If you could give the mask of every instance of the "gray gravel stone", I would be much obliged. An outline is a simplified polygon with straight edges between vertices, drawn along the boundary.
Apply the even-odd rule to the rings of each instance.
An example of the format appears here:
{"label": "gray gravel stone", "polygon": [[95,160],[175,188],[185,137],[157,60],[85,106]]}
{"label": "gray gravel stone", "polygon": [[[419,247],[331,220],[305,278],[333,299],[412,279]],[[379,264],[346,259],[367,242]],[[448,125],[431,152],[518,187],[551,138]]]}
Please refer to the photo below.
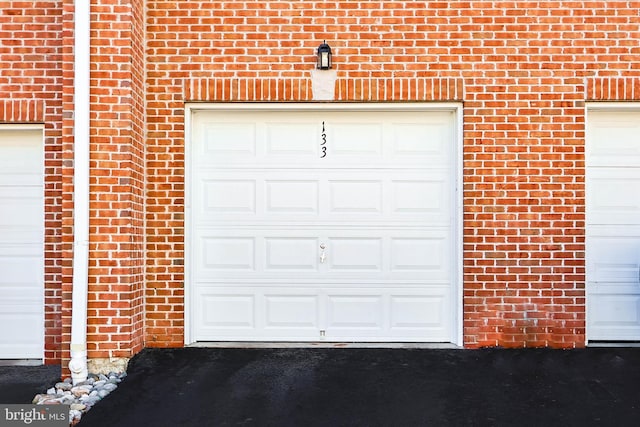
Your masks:
{"label": "gray gravel stone", "polygon": [[87,380],[74,385],[71,378],[65,378],[63,381],[56,383],[54,387],[48,389],[46,393],[37,394],[32,401],[33,404],[59,405],[60,404],[69,405],[70,409],[69,414],[70,423],[75,425],[81,418],[84,413],[117,388],[119,383],[126,377],[126,373],[114,373],[112,372],[108,375],[98,374],[100,375],[92,374],[88,376]]}
{"label": "gray gravel stone", "polygon": [[64,395],[64,396],[60,398],[61,403],[64,404],[71,404],[75,401],[75,397],[72,395]]}
{"label": "gray gravel stone", "polygon": [[103,386],[104,390],[106,390],[110,392],[116,389],[117,387],[117,385],[112,383],[108,383]]}
{"label": "gray gravel stone", "polygon": [[59,382],[55,384],[55,388],[59,390],[66,391],[67,391],[71,390],[72,386],[72,384],[68,382]]}
{"label": "gray gravel stone", "polygon": [[82,385],[80,386],[76,386],[71,389],[71,391],[75,396],[79,397],[83,395],[88,394],[91,392],[92,388],[90,385]]}
{"label": "gray gravel stone", "polygon": [[70,421],[79,420],[81,417],[83,413],[82,411],[78,410],[71,410],[70,409],[69,414]]}
{"label": "gray gravel stone", "polygon": [[79,403],[74,403],[70,405],[70,409],[73,410],[78,411],[82,411],[86,409],[86,405]]}
{"label": "gray gravel stone", "polygon": [[39,404],[39,402],[50,397],[45,394],[37,394],[32,401],[32,404]]}
{"label": "gray gravel stone", "polygon": [[88,406],[92,406],[99,402],[101,399],[98,397],[100,396],[94,396],[86,399],[83,403]]}

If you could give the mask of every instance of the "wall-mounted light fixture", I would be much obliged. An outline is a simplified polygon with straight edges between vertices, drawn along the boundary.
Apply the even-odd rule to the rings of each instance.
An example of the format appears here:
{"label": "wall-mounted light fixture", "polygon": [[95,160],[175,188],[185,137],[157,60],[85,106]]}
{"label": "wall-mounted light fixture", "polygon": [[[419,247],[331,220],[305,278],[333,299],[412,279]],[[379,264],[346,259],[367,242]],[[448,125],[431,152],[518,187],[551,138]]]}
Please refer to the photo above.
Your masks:
{"label": "wall-mounted light fixture", "polygon": [[325,41],[319,45],[317,52],[317,68],[321,70],[327,70],[331,68],[332,62],[332,54],[330,46]]}

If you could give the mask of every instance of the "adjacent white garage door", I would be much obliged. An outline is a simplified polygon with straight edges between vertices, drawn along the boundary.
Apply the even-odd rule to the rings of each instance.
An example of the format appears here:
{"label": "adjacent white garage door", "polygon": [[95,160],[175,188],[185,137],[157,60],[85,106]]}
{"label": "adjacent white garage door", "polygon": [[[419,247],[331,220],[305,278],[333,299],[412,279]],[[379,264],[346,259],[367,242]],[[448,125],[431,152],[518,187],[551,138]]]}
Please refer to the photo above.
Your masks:
{"label": "adjacent white garage door", "polygon": [[43,169],[42,129],[24,130],[9,130],[0,128],[0,342],[0,359],[42,359],[44,350],[44,313],[43,258],[44,254]]}
{"label": "adjacent white garage door", "polygon": [[187,341],[245,340],[276,341],[392,341],[455,342],[457,254],[455,234],[456,121],[454,111],[359,111],[316,109],[236,110],[195,111],[192,116],[192,137],[188,148],[187,207],[187,266],[191,337]]}
{"label": "adjacent white garage door", "polygon": [[640,340],[640,111],[612,111],[592,109],[588,115],[586,150],[586,224],[587,336],[588,341],[607,341]]}

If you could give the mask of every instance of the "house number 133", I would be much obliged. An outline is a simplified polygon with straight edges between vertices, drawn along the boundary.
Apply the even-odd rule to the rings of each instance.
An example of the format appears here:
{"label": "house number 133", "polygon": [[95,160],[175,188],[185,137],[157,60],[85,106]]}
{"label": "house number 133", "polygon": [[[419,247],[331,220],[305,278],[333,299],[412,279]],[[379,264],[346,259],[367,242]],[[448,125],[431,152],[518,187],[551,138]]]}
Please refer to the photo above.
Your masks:
{"label": "house number 133", "polygon": [[327,149],[326,145],[327,141],[327,137],[325,129],[325,123],[323,120],[322,125],[322,130],[321,137],[322,141],[320,145],[321,147],[321,153],[320,158],[325,158],[327,155]]}

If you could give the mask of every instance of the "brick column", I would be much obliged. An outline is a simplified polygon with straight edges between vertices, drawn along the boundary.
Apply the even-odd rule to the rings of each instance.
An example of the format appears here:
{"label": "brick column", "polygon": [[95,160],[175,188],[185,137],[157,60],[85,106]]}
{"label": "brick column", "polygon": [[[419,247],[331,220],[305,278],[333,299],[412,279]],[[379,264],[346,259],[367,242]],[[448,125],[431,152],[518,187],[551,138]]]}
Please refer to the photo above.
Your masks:
{"label": "brick column", "polygon": [[[144,156],[144,100],[143,83],[144,61],[144,2],[140,0],[93,0],[91,8],[91,156],[89,266],[89,284],[87,344],[90,371],[96,371],[106,361],[109,366],[104,369],[123,369],[124,362],[143,347],[143,254]],[[73,223],[72,213],[73,203],[73,114],[72,107],[73,77],[72,36],[65,39],[64,68],[65,72],[64,179],[64,232],[65,258],[63,279],[65,367],[68,360],[68,348],[70,335]],[[65,34],[73,30],[73,2],[69,0],[65,2]]]}

